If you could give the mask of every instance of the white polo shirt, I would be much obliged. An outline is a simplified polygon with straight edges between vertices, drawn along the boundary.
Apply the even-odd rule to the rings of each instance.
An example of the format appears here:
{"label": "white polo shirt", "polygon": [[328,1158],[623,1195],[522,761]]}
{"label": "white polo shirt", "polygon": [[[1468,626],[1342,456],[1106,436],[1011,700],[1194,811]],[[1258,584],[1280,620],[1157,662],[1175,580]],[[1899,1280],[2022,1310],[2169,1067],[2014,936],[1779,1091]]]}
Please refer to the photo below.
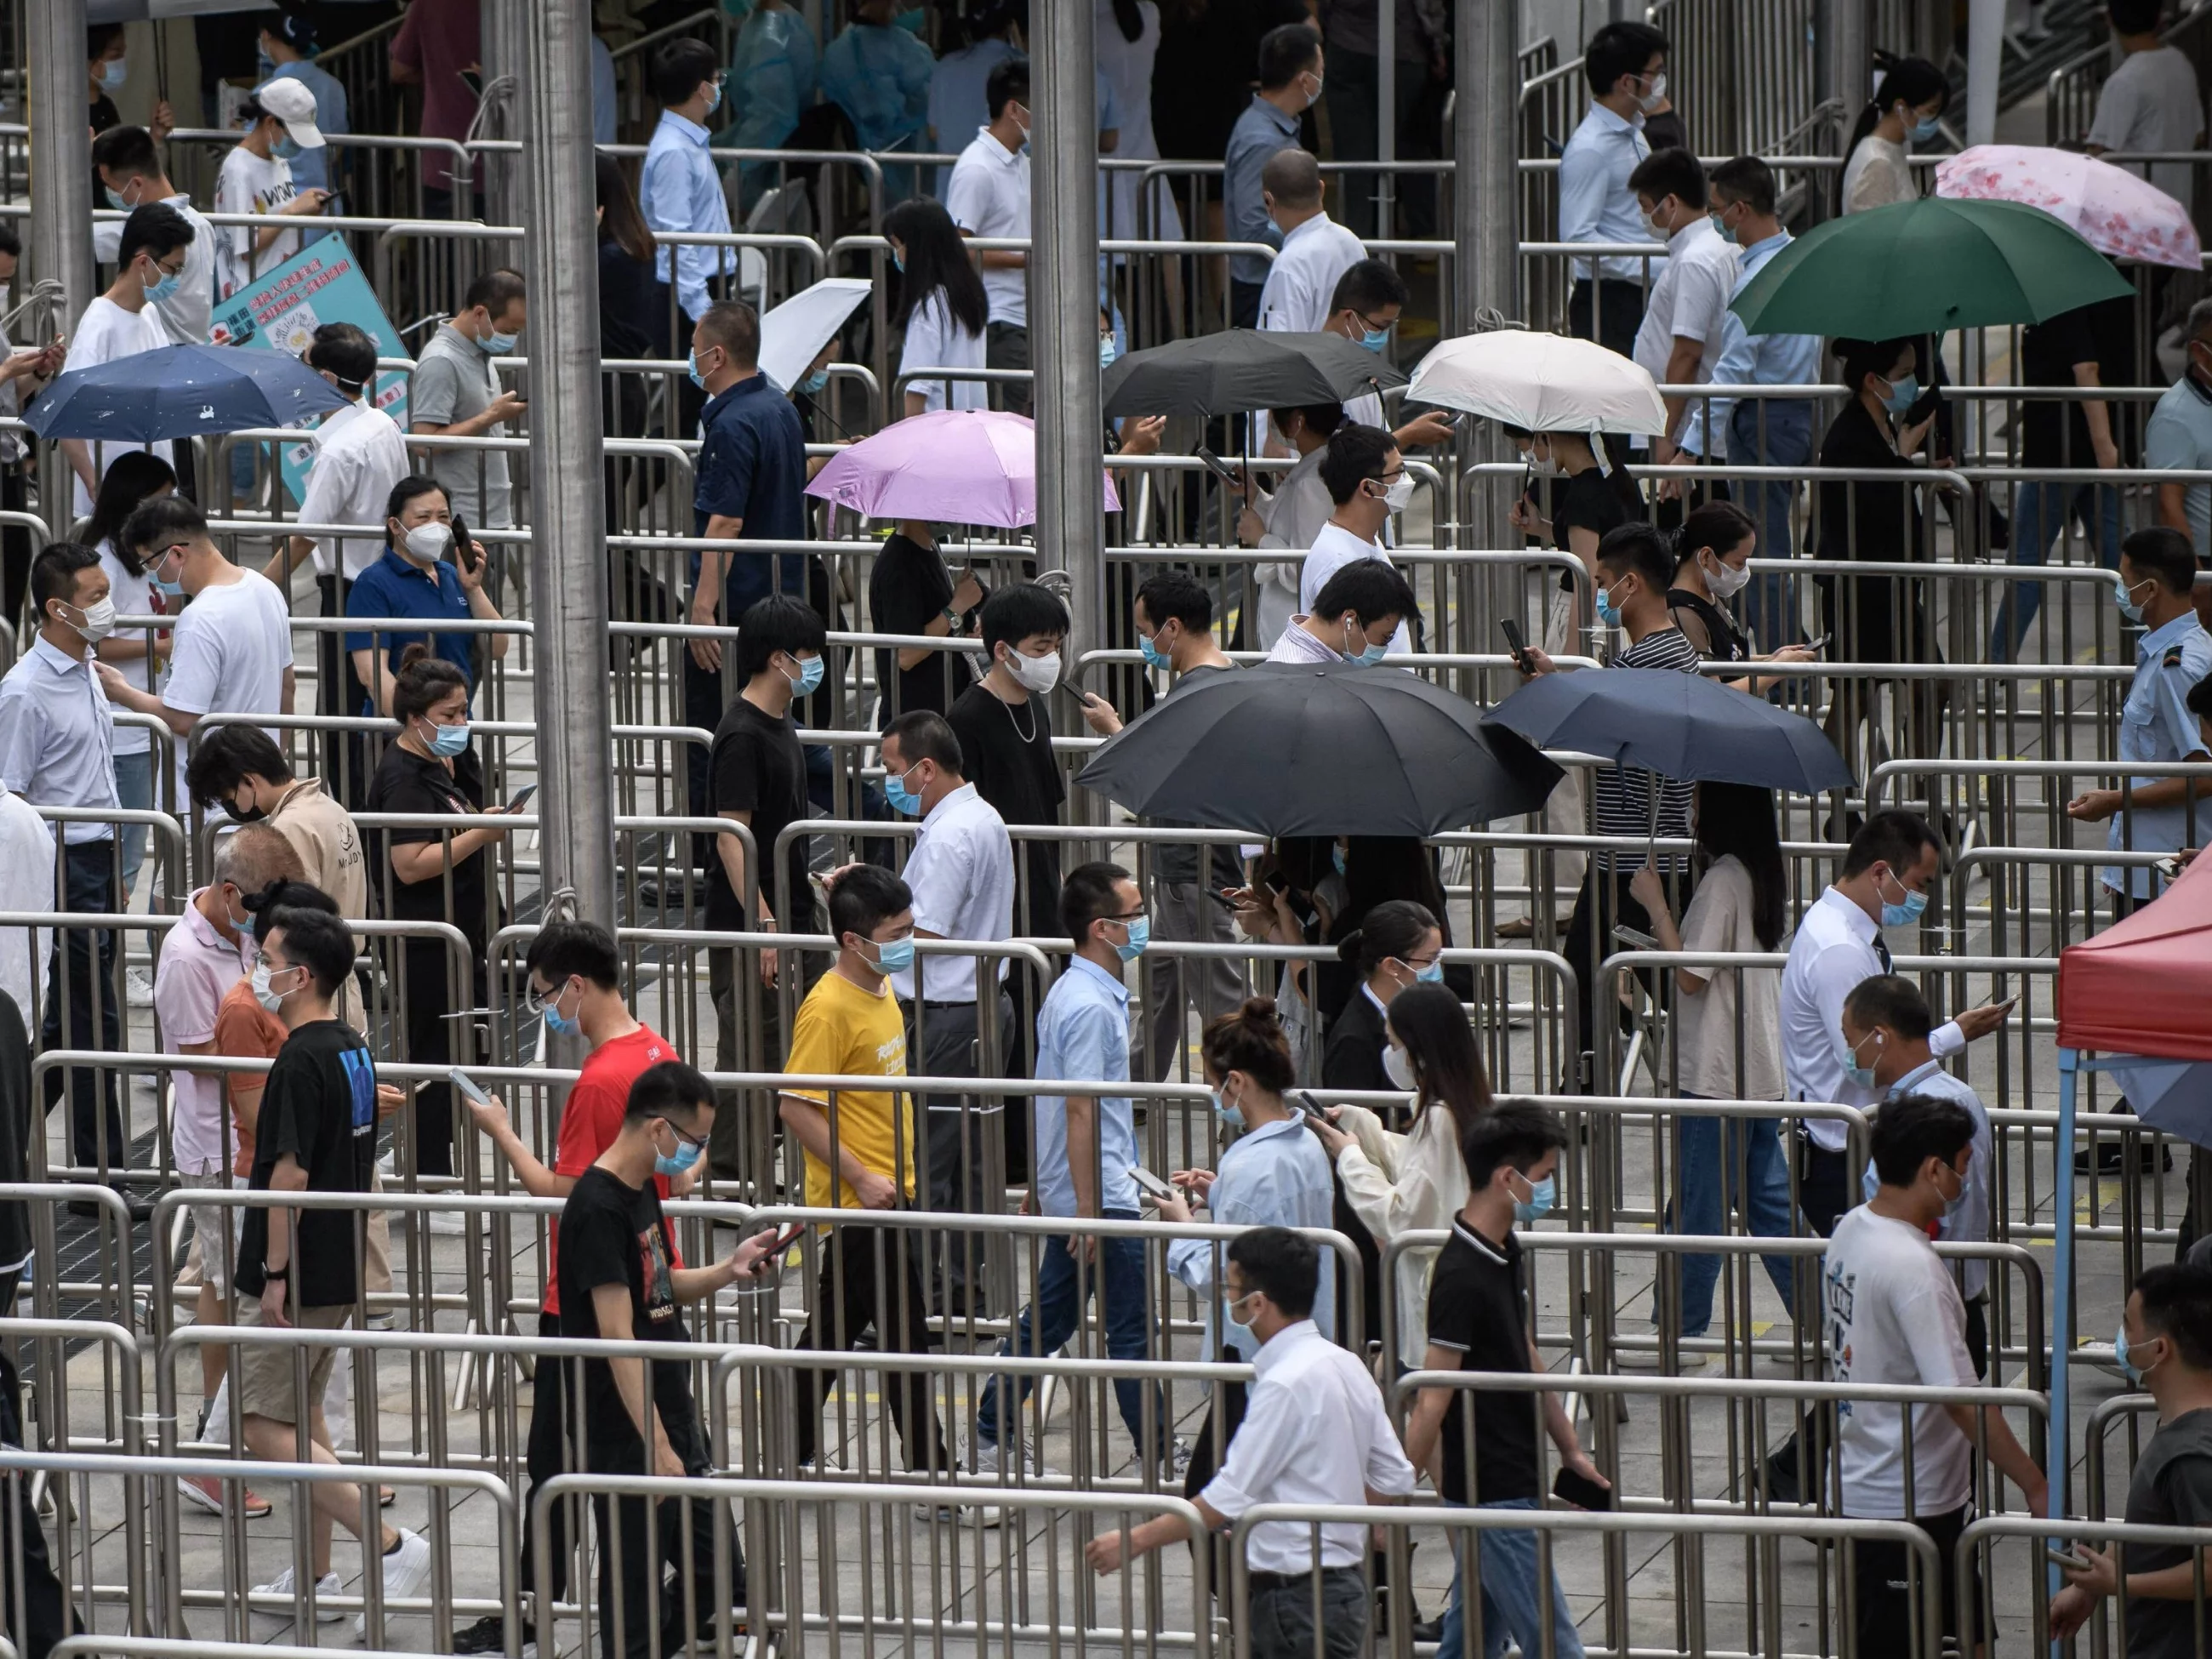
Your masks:
{"label": "white polo shirt", "polygon": [[1259,328],[1276,331],[1319,331],[1328,314],[1328,305],[1339,281],[1351,266],[1367,258],[1365,247],[1358,236],[1322,211],[1287,232],[1263,286],[1259,313]]}
{"label": "white polo shirt", "polygon": [[[1305,558],[1299,580],[1299,614],[1314,615],[1317,597],[1330,578],[1346,565],[1363,559],[1389,563],[1387,553],[1378,542],[1364,540],[1332,521],[1323,524]],[[1409,628],[1402,618],[1390,641],[1389,649],[1395,653],[1409,653],[1413,649]]]}
{"label": "white polo shirt", "polygon": [[[1735,249],[1714,230],[1709,218],[1701,214],[1668,239],[1668,259],[1658,270],[1633,347],[1632,360],[1664,384],[1676,337],[1698,340],[1702,347],[1693,380],[1708,384],[1721,351],[1723,319],[1738,276]],[[1671,436],[1679,437],[1690,413],[1686,406]]]}
{"label": "white polo shirt", "polygon": [[[1016,885],[1014,859],[1009,833],[998,811],[981,798],[973,784],[964,784],[942,799],[926,816],[902,874],[913,894],[915,928],[949,939],[1000,942],[1011,937]],[[975,957],[947,955],[933,957],[922,971],[927,1001],[959,1003],[977,1000]],[[914,999],[915,974],[912,969],[892,975],[892,986],[901,998]],[[1004,978],[1007,964],[1001,959],[998,975]]]}
{"label": "white polo shirt", "polygon": [[[395,421],[363,398],[331,414],[313,435],[315,449],[298,519],[301,523],[383,525],[391,490],[410,471],[405,439]],[[348,582],[355,580],[382,555],[385,544],[381,537],[313,538],[313,561],[319,575],[332,570],[331,544],[337,543],[337,567]]]}
{"label": "white polo shirt", "polygon": [[[976,237],[1028,239],[1031,233],[1030,165],[1026,153],[1009,151],[984,126],[967,146],[954,166],[944,204],[959,230]],[[1027,270],[1020,267],[985,268],[980,274],[989,301],[989,322],[1026,328]]]}

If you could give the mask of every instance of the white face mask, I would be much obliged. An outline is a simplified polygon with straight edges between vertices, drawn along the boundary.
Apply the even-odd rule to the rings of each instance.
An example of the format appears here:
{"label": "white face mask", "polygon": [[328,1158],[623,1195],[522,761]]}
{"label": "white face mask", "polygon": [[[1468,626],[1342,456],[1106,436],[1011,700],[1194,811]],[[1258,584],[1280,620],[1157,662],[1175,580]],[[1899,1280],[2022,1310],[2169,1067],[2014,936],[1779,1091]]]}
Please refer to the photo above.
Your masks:
{"label": "white face mask", "polygon": [[1711,565],[1705,565],[1701,558],[1700,564],[1710,592],[1716,600],[1725,601],[1741,592],[1749,581],[1751,574],[1747,567],[1733,568],[1716,556]]}
{"label": "white face mask", "polygon": [[1394,1086],[1409,1092],[1416,1091],[1418,1086],[1405,1050],[1394,1044],[1386,1043],[1382,1057],[1382,1065],[1387,1076]]}
{"label": "white face mask", "polygon": [[1400,513],[1405,510],[1412,496],[1414,483],[1410,474],[1402,473],[1389,483],[1383,497],[1386,507],[1391,513]]}
{"label": "white face mask", "polygon": [[1528,452],[1527,464],[1531,471],[1540,476],[1555,476],[1561,471],[1557,456],[1547,445],[1544,454],[1539,459],[1534,447]]}
{"label": "white face mask", "polygon": [[1006,660],[1006,666],[1016,681],[1032,695],[1042,695],[1053,690],[1059,681],[1061,665],[1061,656],[1056,650],[1040,657],[1030,657],[1018,651],[1012,651]]}
{"label": "white face mask", "polygon": [[453,542],[453,533],[450,525],[432,521],[414,527],[407,532],[404,540],[405,552],[413,561],[426,567],[438,562]]}
{"label": "white face mask", "polygon": [[113,632],[117,611],[112,599],[104,599],[81,611],[82,620],[70,624],[88,641],[96,643],[106,638]]}

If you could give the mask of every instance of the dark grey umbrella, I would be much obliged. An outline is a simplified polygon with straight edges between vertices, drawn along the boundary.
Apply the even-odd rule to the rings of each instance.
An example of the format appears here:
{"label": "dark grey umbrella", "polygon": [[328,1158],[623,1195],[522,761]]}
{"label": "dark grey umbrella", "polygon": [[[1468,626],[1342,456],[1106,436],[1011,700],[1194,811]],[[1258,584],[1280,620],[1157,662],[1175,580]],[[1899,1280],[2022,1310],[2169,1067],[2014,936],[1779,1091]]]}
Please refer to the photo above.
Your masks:
{"label": "dark grey umbrella", "polygon": [[1484,728],[1480,708],[1401,670],[1333,665],[1264,664],[1238,672],[1217,674],[1170,694],[1097,751],[1077,781],[1139,814],[1209,827],[1244,829],[1273,837],[1346,835],[1419,836],[1539,809],[1563,774],[1555,765],[1511,732]]}
{"label": "dark grey umbrella", "polygon": [[1103,413],[1109,418],[1154,415],[1217,415],[1337,402],[1406,384],[1407,378],[1376,353],[1339,335],[1238,329],[1176,341],[1119,357],[1103,375]]}

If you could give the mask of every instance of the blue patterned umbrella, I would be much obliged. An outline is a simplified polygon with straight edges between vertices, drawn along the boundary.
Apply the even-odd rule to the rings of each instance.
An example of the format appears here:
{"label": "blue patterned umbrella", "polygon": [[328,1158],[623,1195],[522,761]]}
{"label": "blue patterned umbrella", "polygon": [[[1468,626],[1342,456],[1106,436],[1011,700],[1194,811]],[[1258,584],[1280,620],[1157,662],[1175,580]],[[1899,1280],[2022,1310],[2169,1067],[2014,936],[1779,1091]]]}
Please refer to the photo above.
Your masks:
{"label": "blue patterned umbrella", "polygon": [[59,375],[23,413],[27,424],[42,438],[144,442],[251,428],[283,427],[345,405],[346,398],[305,363],[281,351],[181,344],[142,353]]}

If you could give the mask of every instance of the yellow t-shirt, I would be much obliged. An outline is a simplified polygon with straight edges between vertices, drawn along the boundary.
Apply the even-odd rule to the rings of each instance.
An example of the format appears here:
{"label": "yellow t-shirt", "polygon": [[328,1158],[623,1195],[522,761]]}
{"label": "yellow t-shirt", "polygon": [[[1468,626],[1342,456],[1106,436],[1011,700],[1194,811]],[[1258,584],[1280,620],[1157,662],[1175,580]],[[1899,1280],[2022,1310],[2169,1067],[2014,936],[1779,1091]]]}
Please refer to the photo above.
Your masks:
{"label": "yellow t-shirt", "polygon": [[[786,1064],[791,1073],[907,1076],[907,1040],[900,1006],[886,983],[878,994],[870,994],[833,970],[820,978],[799,1011]],[[915,1193],[915,1124],[910,1098],[899,1091],[840,1091],[830,1117],[834,1145],[851,1152],[867,1170],[893,1178],[909,1199]],[[811,1207],[860,1207],[858,1195],[842,1178],[836,1180],[836,1195],[830,1197],[833,1171],[806,1153],[805,1203]],[[823,1091],[793,1089],[790,1093],[830,1104]]]}

